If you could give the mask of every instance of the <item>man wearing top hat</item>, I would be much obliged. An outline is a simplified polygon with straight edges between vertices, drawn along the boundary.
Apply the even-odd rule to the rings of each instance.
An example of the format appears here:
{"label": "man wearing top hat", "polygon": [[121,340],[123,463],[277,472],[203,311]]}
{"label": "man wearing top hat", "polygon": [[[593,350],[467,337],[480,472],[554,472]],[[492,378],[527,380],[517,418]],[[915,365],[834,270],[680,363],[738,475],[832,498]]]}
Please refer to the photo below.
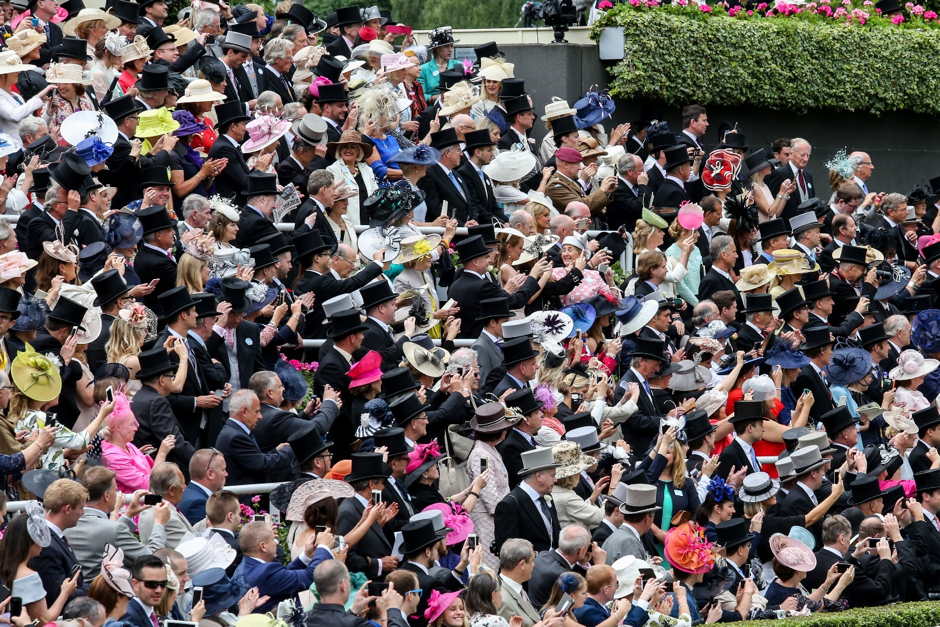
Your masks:
{"label": "man wearing top hat", "polygon": [[[427,206],[426,221],[433,221],[442,215],[457,219],[460,226],[476,224],[479,208],[472,205],[473,200],[468,184],[458,170],[463,156],[456,131],[452,127],[431,134],[432,140],[431,147],[441,152],[440,162],[427,168],[426,176],[418,181],[418,186],[425,194],[425,202]],[[448,203],[445,215],[444,211],[444,202]]]}
{"label": "man wearing top hat", "polygon": [[[327,125],[326,133],[329,142],[339,142],[347,120],[349,105],[349,97],[344,85],[338,82],[332,84],[321,85],[319,89],[319,96],[314,100],[321,108],[320,114]],[[320,62],[327,63],[330,57],[323,57]]]}
{"label": "man wearing top hat", "polygon": [[518,485],[522,477],[522,461],[521,454],[527,451],[535,450],[537,446],[534,437],[541,427],[543,414],[542,409],[543,403],[535,399],[531,389],[525,388],[516,391],[506,397],[505,402],[507,407],[523,417],[508,431],[504,440],[496,446],[507,470],[509,487],[514,488]]}
{"label": "man wearing top hat", "polygon": [[494,552],[498,554],[504,543],[511,538],[522,538],[531,542],[536,552],[548,551],[558,546],[560,526],[556,509],[551,500],[546,498],[550,494],[555,481],[556,468],[561,464],[555,463],[551,448],[540,448],[523,452],[520,456],[521,466],[519,474],[522,480],[506,497],[497,504],[494,515],[496,529]]}
{"label": "man wearing top hat", "polygon": [[[50,167],[50,175],[55,184],[46,193],[45,211],[29,222],[25,243],[25,253],[30,258],[38,261],[43,251],[43,243],[47,241],[62,240],[65,245],[72,243],[79,218],[78,211],[81,195],[87,192],[86,180],[89,176],[90,169],[83,159],[74,154],[68,154],[60,162]],[[54,199],[49,196],[53,190],[57,193]],[[76,191],[77,195],[68,196],[70,191]]]}
{"label": "man wearing top hat", "polygon": [[484,172],[482,168],[490,163],[494,157],[493,142],[489,133],[486,129],[465,133],[465,152],[470,158],[460,165],[457,169],[470,193],[471,206],[475,208],[475,215],[473,219],[479,223],[491,223],[495,217],[501,222],[506,222],[505,215],[496,202],[492,181]]}
{"label": "man wearing top hat", "polygon": [[748,352],[756,349],[768,350],[774,341],[774,333],[767,331],[768,327],[774,327],[773,298],[770,294],[751,294],[743,296],[745,307],[742,312],[745,316],[746,323],[738,330],[738,337],[735,341],[736,350]]}
{"label": "man wearing top hat", "polygon": [[834,301],[833,312],[830,318],[830,324],[839,325],[845,320],[846,316],[858,306],[860,298],[874,299],[877,288],[874,268],[868,270],[867,249],[863,247],[845,245],[834,254],[839,267],[829,274],[829,289]]}
{"label": "man wearing top hat", "polygon": [[396,340],[390,325],[394,322],[398,294],[394,293],[388,281],[380,280],[365,285],[359,290],[363,300],[363,309],[366,314],[364,338],[362,342],[372,350],[377,351],[382,357],[382,371],[391,370],[399,365],[404,357],[403,348],[404,343],[410,341],[415,332],[416,322],[414,317],[405,318],[404,333]]}
{"label": "man wearing top hat", "polygon": [[161,311],[160,296],[176,286],[177,272],[177,261],[173,254],[175,239],[175,230],[166,207],[162,205],[155,205],[138,211],[137,215],[143,227],[143,238],[134,261],[134,269],[144,284],[156,281],[154,291],[144,297],[144,304],[159,315]]}
{"label": "man wearing top hat", "polygon": [[249,51],[249,56],[247,60],[237,67],[233,67],[233,71],[239,83],[247,88],[252,94],[255,100],[265,88],[265,79],[264,62],[260,56],[262,41],[258,25],[254,19],[229,25],[227,33],[236,33],[244,35],[250,38]]}
{"label": "man wearing top hat", "polygon": [[[819,503],[816,493],[823,485],[827,468],[830,464],[830,460],[823,458],[818,447],[814,445],[795,450],[790,457],[794,466],[793,474],[797,477],[797,482],[780,505],[780,514],[786,516],[804,516],[814,509]],[[806,528],[814,535],[817,545],[822,545],[822,519]],[[842,489],[842,482],[833,485],[833,489]]]}
{"label": "man wearing top hat", "polygon": [[351,52],[359,30],[363,24],[361,17],[360,8],[357,4],[336,9],[336,25],[339,29],[341,35],[327,45],[327,52],[334,57],[338,56],[351,57]]}
{"label": "man wearing top hat", "polygon": [[240,71],[236,75],[236,70],[241,70],[243,65],[250,62],[252,51],[251,47],[252,41],[250,36],[242,33],[235,32],[230,30],[219,44],[222,51],[221,61],[224,66],[227,77],[225,90],[226,104],[238,103],[242,110],[247,106],[253,109],[256,98],[246,75]]}
{"label": "man wearing top hat", "polygon": [[731,473],[733,467],[736,472],[746,467],[747,474],[760,471],[761,467],[754,449],[754,444],[762,439],[763,431],[763,401],[736,401],[734,407],[734,414],[729,420],[734,429],[735,436],[731,443],[724,449],[719,457],[719,464],[715,474],[726,480]]}
{"label": "man wearing top hat", "polygon": [[859,299],[854,311],[848,314],[839,326],[830,326],[829,321],[834,305],[834,299],[829,290],[829,283],[823,279],[802,285],[803,294],[810,309],[807,321],[802,330],[804,332],[809,329],[825,327],[836,337],[852,337],[855,333],[856,329],[864,323],[863,313],[867,308],[869,302],[867,298]]}
{"label": "man wearing top hat", "polygon": [[653,398],[651,388],[647,382],[667,361],[665,340],[636,337],[634,350],[629,355],[632,359],[630,368],[624,375],[615,392],[615,400],[619,401],[629,388],[629,383],[636,383],[639,387],[639,394],[637,399],[638,411],[630,417],[628,427],[622,430],[624,438],[633,452],[647,451],[657,435],[662,418],[663,418]]}
{"label": "man wearing top hat", "polygon": [[138,80],[135,85],[138,91],[136,102],[145,110],[156,109],[163,106],[169,89],[169,72],[165,66],[149,64],[142,71]]}
{"label": "man wearing top hat", "polygon": [[551,262],[546,259],[541,259],[536,262],[528,276],[522,276],[523,282],[517,291],[510,295],[485,276],[488,271],[490,250],[484,242],[482,236],[471,236],[457,243],[459,262],[463,267],[463,272],[450,286],[449,293],[457,299],[460,310],[457,318],[461,320],[460,338],[478,338],[484,325],[483,321],[478,319],[481,312],[480,303],[484,300],[503,297],[508,298],[509,308],[514,309],[524,307],[532,298],[539,289],[538,280],[544,272],[551,271]]}
{"label": "man wearing top hat", "polygon": [[790,231],[787,222],[781,218],[777,218],[760,223],[759,227],[759,236],[756,241],[760,242],[761,254],[754,262],[770,264],[774,262],[773,252],[787,248],[789,239]]}
{"label": "man wearing top hat", "polygon": [[[212,330],[222,314],[218,309],[215,295],[200,293],[192,295],[196,305],[196,323],[195,328],[190,329],[187,337],[189,350],[192,352],[201,375],[205,378],[206,388],[214,392],[222,389],[224,399],[233,391],[226,366],[210,354],[210,350],[214,353],[223,342],[223,338]],[[202,434],[203,442],[214,443],[226,419],[221,404],[206,410],[208,422]]]}
{"label": "man wearing top hat", "polygon": [[30,343],[34,350],[41,354],[54,354],[61,359],[60,371],[62,382],[62,388],[55,411],[60,422],[71,429],[79,415],[80,411],[77,403],[76,388],[78,380],[82,378],[82,370],[79,361],[74,356],[77,339],[73,332],[73,328],[77,327],[84,330],[83,321],[87,311],[86,307],[62,295],[47,316],[45,327],[39,330],[34,340]]}
{"label": "man wearing top hat", "polygon": [[509,309],[507,298],[501,298],[488,299],[480,303],[481,310],[478,319],[484,322],[485,326],[481,331],[479,338],[475,340],[471,348],[476,352],[479,369],[479,375],[480,381],[486,383],[489,373],[502,366],[503,354],[500,345],[503,341],[502,325],[513,317],[513,313]]}
{"label": "man wearing top hat", "polygon": [[[240,147],[246,135],[245,124],[251,118],[245,114],[244,104],[238,99],[215,105],[214,110],[218,119],[216,126],[219,136],[210,149],[208,155],[210,159],[228,159],[228,164],[215,178],[217,193],[227,198],[234,198],[234,204],[239,207],[245,203],[244,191],[248,186],[249,167]],[[257,165],[259,170],[265,170],[270,161],[271,154],[260,157]]]}
{"label": "man wearing top hat", "polygon": [[666,161],[663,167],[666,173],[662,184],[657,188],[654,203],[656,207],[669,208],[679,208],[683,203],[691,200],[689,185],[690,178],[692,174],[692,160],[684,143],[666,148],[663,152]]}
{"label": "man wearing top hat", "polygon": [[412,499],[404,483],[409,459],[408,455],[414,450],[406,441],[403,428],[398,427],[392,427],[377,431],[373,436],[375,448],[387,447],[387,463],[391,471],[386,479],[383,491],[383,502],[389,505],[393,503],[397,504],[398,510],[397,515],[383,526],[383,530],[390,542],[394,542],[394,534],[405,526],[416,512],[415,508],[412,504]]}
{"label": "man wearing top hat", "polygon": [[327,385],[340,392],[343,410],[336,419],[327,437],[335,443],[333,450],[335,461],[347,459],[352,451],[358,419],[350,416],[352,398],[348,390],[350,380],[347,374],[352,364],[359,359],[353,359],[353,354],[358,354],[363,342],[363,332],[367,329],[361,320],[359,310],[351,309],[333,314],[328,325],[327,335],[333,344],[321,346],[318,357],[318,375],[314,380],[314,393],[322,398]]}
{"label": "man wearing top hat", "polygon": [[97,295],[93,305],[101,309],[101,330],[97,338],[86,347],[86,357],[90,368],[93,372],[106,362],[105,346],[110,338],[110,329],[123,304],[132,300],[130,293],[135,286],[126,284],[117,269],[111,269],[97,275],[90,281]]}
{"label": "man wearing top hat", "polygon": [[[31,201],[29,205],[20,215],[15,226],[16,239],[21,249],[25,246],[28,240],[28,226],[31,221],[45,212],[45,193],[51,185],[51,177],[47,167],[41,167],[32,171],[32,186],[26,191]],[[31,291],[35,286],[26,285],[26,289]]]}
{"label": "man wearing top hat", "polygon": [[277,235],[278,231],[270,219],[277,200],[277,175],[254,171],[247,175],[247,187],[243,192],[246,204],[240,211],[239,230],[233,243],[236,247],[249,248],[260,239]]}
{"label": "man wearing top hat", "polygon": [[914,412],[911,416],[918,429],[918,436],[915,444],[908,455],[908,460],[914,473],[925,471],[931,468],[932,463],[928,456],[930,451],[940,446],[940,415],[936,406],[932,404],[926,408]]}
{"label": "man wearing top hat", "polygon": [[651,530],[654,524],[655,513],[663,508],[657,505],[657,490],[655,486],[640,482],[627,485],[624,501],[619,507],[624,520],[623,524],[606,540],[602,548],[607,554],[606,561],[609,566],[625,556],[630,555],[645,561],[657,555],[657,550],[652,537]]}
{"label": "man wearing top hat", "polygon": [[[292,122],[291,131],[294,138],[291,148],[291,156],[281,161],[276,170],[279,182],[284,186],[293,183],[298,190],[305,190],[312,171],[326,168],[328,164],[325,159],[316,153],[317,146],[326,144],[328,140],[328,124],[324,118],[319,115],[310,113]],[[294,216],[289,213],[285,218],[290,219]]]}
{"label": "man wearing top hat", "polygon": [[714,434],[717,430],[716,426],[711,424],[705,411],[701,410],[695,410],[685,415],[686,421],[685,431],[689,450],[686,461],[686,467],[689,474],[694,470],[701,471],[704,464],[710,460],[712,452],[715,447],[715,438]]}
{"label": "man wearing top hat", "polygon": [[[357,453],[352,455],[351,472],[344,477],[356,493],[353,497],[340,500],[335,533],[345,535],[359,524],[366,507],[371,501],[373,490],[384,490],[386,474],[382,455],[378,453]],[[380,507],[383,511],[378,520],[372,524],[360,541],[348,550],[346,563],[350,570],[365,572],[370,579],[374,580],[378,577],[383,577],[398,566],[399,559],[391,555],[392,547],[381,528],[394,517],[396,506],[386,507],[383,503]]]}
{"label": "man wearing top hat", "polygon": [[323,479],[329,473],[332,463],[332,454],[330,450],[333,444],[325,439],[316,428],[311,426],[305,430],[292,435],[288,442],[294,452],[295,458],[291,465],[295,478],[292,482],[280,484],[271,494],[271,505],[286,514],[288,506],[295,491],[306,483]]}
{"label": "man wearing top hat", "polygon": [[915,473],[914,477],[916,488],[916,497],[906,501],[911,514],[911,523],[904,529],[907,535],[919,549],[917,551],[924,578],[924,587],[930,590],[937,590],[940,579],[940,517],[940,470],[936,469]]}
{"label": "man wearing top hat", "polygon": [[[719,552],[725,559],[725,564],[730,568],[731,580],[729,591],[737,591],[741,583],[750,577],[744,571],[745,565],[749,563],[752,552],[752,543],[758,537],[749,531],[750,523],[746,518],[733,518],[715,525],[715,532],[717,536],[716,548],[720,546]],[[723,610],[723,620],[729,622],[747,619],[747,616],[742,617],[739,611],[733,610]],[[709,574],[705,574],[705,582],[709,582]]]}
{"label": "man wearing top hat", "polygon": [[253,373],[265,369],[261,353],[260,330],[256,323],[244,321],[244,314],[250,308],[251,302],[247,295],[248,282],[234,277],[223,278],[219,297],[220,308],[223,302],[230,305],[213,327],[214,332],[222,338],[223,342],[214,342],[212,346],[208,346],[210,354],[226,368],[229,382],[233,389],[248,388],[248,382]]}

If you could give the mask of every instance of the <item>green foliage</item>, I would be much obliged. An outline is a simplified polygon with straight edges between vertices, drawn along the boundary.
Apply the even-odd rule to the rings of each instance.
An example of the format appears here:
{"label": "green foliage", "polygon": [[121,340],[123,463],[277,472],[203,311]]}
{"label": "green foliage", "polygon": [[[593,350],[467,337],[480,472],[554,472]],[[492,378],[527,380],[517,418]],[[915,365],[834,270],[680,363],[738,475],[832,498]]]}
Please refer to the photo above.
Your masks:
{"label": "green foliage", "polygon": [[656,8],[635,8],[621,3],[593,26],[592,35],[596,40],[605,26],[624,27],[625,58],[609,69],[614,76],[611,92],[623,99],[642,98],[679,106],[692,102],[730,106],[748,105],[804,113],[814,109],[872,112],[903,111],[940,115],[940,75],[933,69],[940,52],[940,29],[937,24],[913,21],[897,26],[878,16],[863,25],[830,19],[818,14],[731,17],[718,7],[709,14],[693,8],[672,5]]}
{"label": "green foliage", "polygon": [[[463,28],[483,29],[513,27],[519,18],[522,0],[475,0],[471,2],[460,0],[392,0],[392,15],[395,20],[418,29],[429,29],[449,24],[456,29]],[[418,44],[426,44],[426,41],[419,40]]]}
{"label": "green foliage", "polygon": [[[840,612],[814,614],[810,617],[790,618],[772,622],[773,627],[929,627],[940,624],[940,604],[932,602],[921,602],[917,603],[907,603],[881,607],[861,608]],[[741,627],[757,627],[761,625],[767,625],[767,621],[750,621],[737,624]]]}

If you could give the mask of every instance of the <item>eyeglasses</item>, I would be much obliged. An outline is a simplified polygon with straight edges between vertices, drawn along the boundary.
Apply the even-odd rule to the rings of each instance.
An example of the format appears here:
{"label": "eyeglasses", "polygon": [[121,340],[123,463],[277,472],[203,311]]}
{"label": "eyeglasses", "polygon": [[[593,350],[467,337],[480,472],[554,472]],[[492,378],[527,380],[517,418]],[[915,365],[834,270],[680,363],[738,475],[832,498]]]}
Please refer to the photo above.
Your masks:
{"label": "eyeglasses", "polygon": [[320,455],[316,456],[317,459],[322,458],[332,458],[335,456],[331,453],[327,453]]}
{"label": "eyeglasses", "polygon": [[147,589],[154,590],[158,588],[167,588],[168,584],[168,580],[156,581],[145,580],[141,582]]}
{"label": "eyeglasses", "polygon": [[415,594],[420,595],[423,593],[423,589],[413,589],[415,590],[410,590],[406,592],[406,595],[411,594]]}
{"label": "eyeglasses", "polygon": [[135,121],[139,121],[139,116],[135,115],[131,116],[128,116],[124,119],[127,119]]}
{"label": "eyeglasses", "polygon": [[2,386],[0,389],[5,390],[9,390],[11,391],[15,389],[15,386]]}
{"label": "eyeglasses", "polygon": [[0,315],[0,323],[5,323],[13,321],[13,320],[12,316],[4,315]]}
{"label": "eyeglasses", "polygon": [[208,462],[206,468],[205,474],[208,474],[209,470],[210,470],[211,464],[215,456],[220,454],[221,453],[214,448],[212,448],[212,453]]}

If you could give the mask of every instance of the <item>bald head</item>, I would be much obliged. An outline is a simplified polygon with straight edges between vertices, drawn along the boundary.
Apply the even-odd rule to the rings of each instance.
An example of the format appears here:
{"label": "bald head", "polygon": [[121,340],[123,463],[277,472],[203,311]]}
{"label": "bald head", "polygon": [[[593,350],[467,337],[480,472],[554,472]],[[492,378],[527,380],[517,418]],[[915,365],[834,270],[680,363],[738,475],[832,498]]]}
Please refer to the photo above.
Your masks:
{"label": "bald head", "polygon": [[534,219],[529,213],[524,210],[518,210],[509,215],[509,226],[518,230],[525,236],[530,236],[534,234]]}
{"label": "bald head", "polygon": [[350,246],[345,244],[338,244],[335,254],[339,254],[347,259],[355,259],[357,254],[355,250]]}
{"label": "bald head", "polygon": [[566,207],[564,214],[575,221],[591,217],[590,216],[590,208],[585,203],[578,201],[571,201]]}
{"label": "bald head", "polygon": [[863,182],[868,180],[871,176],[874,169],[870,156],[866,153],[858,151],[849,154],[849,158],[854,160],[854,175],[863,181]]}
{"label": "bald head", "polygon": [[475,123],[472,117],[466,114],[457,114],[451,118],[451,125],[456,131],[459,138],[463,141],[465,133],[469,130],[475,129]]}
{"label": "bald head", "polygon": [[566,215],[559,215],[552,218],[549,223],[551,233],[558,236],[559,240],[563,240],[566,236],[573,234],[576,225],[574,220],[570,217]]}

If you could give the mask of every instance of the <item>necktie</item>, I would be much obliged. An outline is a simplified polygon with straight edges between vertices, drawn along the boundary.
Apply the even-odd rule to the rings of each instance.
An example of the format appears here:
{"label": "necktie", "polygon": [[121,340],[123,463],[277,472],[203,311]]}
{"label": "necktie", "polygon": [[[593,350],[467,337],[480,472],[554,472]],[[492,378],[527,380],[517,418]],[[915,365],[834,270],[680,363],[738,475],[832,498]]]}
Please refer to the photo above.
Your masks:
{"label": "necktie", "polygon": [[546,528],[548,532],[550,539],[552,536],[552,530],[551,523],[552,519],[550,510],[543,496],[538,497],[538,503],[544,518],[545,518]]}
{"label": "necktie", "polygon": [[190,368],[194,375],[198,386],[201,387],[201,378],[198,371],[196,367],[196,361],[195,356],[190,346],[188,339],[184,339],[184,343],[186,347],[188,355],[189,360]]}
{"label": "necktie", "polygon": [[286,78],[282,75],[279,77],[288,94],[291,94],[291,90]]}
{"label": "necktie", "polygon": [[157,617],[155,613],[151,613],[150,617],[154,627],[159,627],[159,623]]}
{"label": "necktie", "polygon": [[235,329],[224,328],[223,331],[225,341],[229,349],[234,349],[235,341]]}
{"label": "necktie", "polygon": [[236,94],[240,94],[240,86],[232,70],[230,68],[228,71],[228,75],[231,81],[232,81],[232,85],[236,93]]}
{"label": "necktie", "polygon": [[466,200],[466,197],[461,186],[458,182],[452,170],[448,175],[448,176],[451,181],[456,188],[463,199]]}
{"label": "necktie", "polygon": [[938,531],[940,531],[940,517],[934,516],[933,520],[934,524]]}
{"label": "necktie", "polygon": [[652,396],[651,389],[648,383],[649,382],[644,381],[643,384],[644,388],[646,392],[650,397]]}
{"label": "necktie", "polygon": [[51,36],[50,31],[50,26],[47,22],[43,27],[47,40],[49,40]]}
{"label": "necktie", "polygon": [[750,456],[753,467],[756,472],[760,471],[761,467],[759,463],[755,452],[753,448],[750,451]]}
{"label": "necktie", "polygon": [[801,195],[806,195],[807,191],[804,175],[801,168],[797,173],[798,182],[800,189]]}

